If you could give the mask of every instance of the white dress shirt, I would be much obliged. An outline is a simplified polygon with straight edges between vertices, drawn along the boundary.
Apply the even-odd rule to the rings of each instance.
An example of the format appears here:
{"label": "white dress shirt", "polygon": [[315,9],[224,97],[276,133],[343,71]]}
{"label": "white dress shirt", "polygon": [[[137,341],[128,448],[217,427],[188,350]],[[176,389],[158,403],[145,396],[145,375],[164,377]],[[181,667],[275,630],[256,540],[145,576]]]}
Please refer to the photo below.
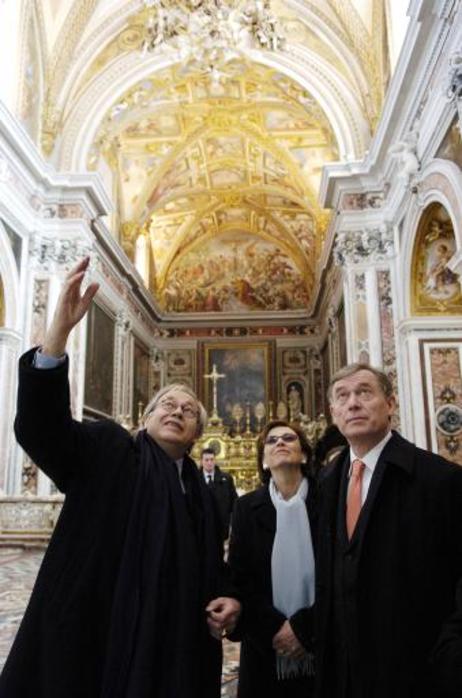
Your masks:
{"label": "white dress shirt", "polygon": [[367,453],[363,457],[359,458],[350,446],[350,466],[348,474],[348,478],[350,478],[352,469],[351,463],[355,460],[361,460],[365,465],[362,479],[361,500],[363,506],[367,496],[374,471],[380,456],[386,444],[392,436],[391,429],[382,440]]}
{"label": "white dress shirt", "polygon": [[214,478],[214,470],[210,471],[210,472],[203,469],[203,473],[206,484],[209,484],[209,478],[211,478],[211,482],[213,482]]}

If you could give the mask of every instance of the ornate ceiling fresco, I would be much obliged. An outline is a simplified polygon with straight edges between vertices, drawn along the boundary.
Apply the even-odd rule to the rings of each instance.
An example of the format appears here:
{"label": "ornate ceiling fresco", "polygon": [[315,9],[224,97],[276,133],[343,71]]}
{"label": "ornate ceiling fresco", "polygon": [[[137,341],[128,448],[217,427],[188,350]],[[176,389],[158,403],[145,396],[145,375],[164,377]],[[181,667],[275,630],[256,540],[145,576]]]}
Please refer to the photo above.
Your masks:
{"label": "ornate ceiling fresco", "polygon": [[[171,51],[160,48],[154,56],[141,51],[146,35],[146,9],[141,1],[68,0],[67,6],[46,0],[37,4],[35,34],[41,36],[44,69],[43,107],[38,128],[43,151],[61,168],[99,171],[112,195],[116,212],[112,219],[113,233],[137,267],[163,313],[300,311],[312,309],[319,289],[319,262],[330,216],[317,203],[322,166],[332,160],[362,158],[379,116],[387,79],[385,0],[332,0],[271,2],[271,10],[286,41],[277,51],[251,50],[226,62],[214,79],[196,67],[176,62]],[[29,37],[29,56],[34,55]]]}
{"label": "ornate ceiling fresco", "polygon": [[[287,77],[271,69],[255,65],[250,70],[232,71],[241,75],[229,78],[224,84],[212,85],[207,77],[181,77],[181,69],[168,69],[138,83],[111,107],[98,132],[88,158],[88,168],[95,167],[102,156],[116,174],[123,245],[129,255],[134,257],[136,241],[141,232],[149,237],[153,262],[151,286],[166,310],[189,311],[236,309],[285,309],[306,307],[315,277],[314,264],[319,255],[327,219],[316,203],[322,164],[337,158],[337,149],[330,125],[317,104],[308,93]],[[281,261],[290,278],[286,289],[270,297],[259,282],[270,254]],[[217,285],[208,272],[200,273],[200,268],[206,268],[209,253],[215,266],[223,266],[224,279]],[[231,289],[244,284],[254,290],[247,299],[234,297]],[[215,303],[205,304],[213,289],[216,293]],[[231,295],[226,302],[222,299],[223,284]],[[236,248],[242,263],[235,259]]]}

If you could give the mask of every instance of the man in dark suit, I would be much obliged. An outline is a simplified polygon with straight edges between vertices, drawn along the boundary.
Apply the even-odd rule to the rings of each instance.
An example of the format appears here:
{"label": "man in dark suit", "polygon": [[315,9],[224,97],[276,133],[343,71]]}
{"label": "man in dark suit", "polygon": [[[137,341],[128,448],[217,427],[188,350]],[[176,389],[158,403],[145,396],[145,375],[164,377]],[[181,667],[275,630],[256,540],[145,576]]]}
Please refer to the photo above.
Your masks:
{"label": "man in dark suit", "polygon": [[20,359],[16,436],[26,451],[67,497],[42,565],[29,604],[0,679],[0,698],[142,698],[154,695],[158,698],[220,698],[221,633],[234,627],[241,604],[228,596],[219,526],[211,498],[193,461],[186,455],[205,424],[206,412],[191,389],[182,385],[164,386],[147,405],[143,428],[135,438],[111,419],[82,424],[71,417],[66,347],[68,335],[86,313],[99,285],[92,283],[82,295],[81,286],[90,259],[86,258],[67,275],[54,317],[41,350],[32,349]]}
{"label": "man in dark suit", "polygon": [[346,367],[333,376],[329,390],[330,407],[333,419],[349,444],[332,465],[326,467],[321,473],[319,533],[316,576],[316,602],[318,617],[318,696],[326,698],[436,698],[442,695],[434,684],[428,656],[436,640],[443,621],[450,613],[457,580],[462,572],[462,469],[438,456],[418,448],[391,430],[390,422],[395,406],[392,385],[386,374],[365,364],[354,364]]}
{"label": "man in dark suit", "polygon": [[230,474],[223,471],[216,465],[215,453],[212,448],[203,448],[201,455],[201,469],[203,473],[205,481],[213,495],[216,502],[222,526],[222,535],[224,541],[229,537],[229,533],[232,511],[237,495],[232,476]]}
{"label": "man in dark suit", "polygon": [[432,655],[432,662],[439,685],[447,692],[443,694],[449,698],[459,698],[462,694],[462,578],[459,582],[456,593],[456,609],[453,615],[445,622]]}

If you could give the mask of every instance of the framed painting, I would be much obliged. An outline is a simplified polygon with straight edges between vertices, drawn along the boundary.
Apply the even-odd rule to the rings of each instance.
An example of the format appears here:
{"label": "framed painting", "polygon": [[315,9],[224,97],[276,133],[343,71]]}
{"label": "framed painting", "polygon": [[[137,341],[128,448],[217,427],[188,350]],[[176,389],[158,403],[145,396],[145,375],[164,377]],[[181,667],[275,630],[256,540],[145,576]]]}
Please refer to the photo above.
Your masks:
{"label": "framed painting", "polygon": [[93,303],[90,308],[88,316],[85,369],[84,412],[86,417],[112,416],[113,410],[114,376],[114,351],[115,329],[114,319],[97,304]]}
{"label": "framed painting", "polygon": [[[204,402],[210,416],[213,410],[213,379],[205,377],[215,372],[222,376],[216,380],[217,390],[217,411],[225,426],[229,428],[231,433],[239,433],[246,430],[248,413],[250,417],[250,429],[257,432],[266,420],[268,413],[269,403],[272,398],[271,372],[272,362],[272,344],[268,343],[236,344],[204,344],[203,376]],[[264,405],[264,417],[260,412]]]}
{"label": "framed painting", "polygon": [[150,398],[149,389],[149,372],[150,368],[149,361],[149,349],[135,338],[133,349],[133,398],[132,419],[134,424],[137,425]]}

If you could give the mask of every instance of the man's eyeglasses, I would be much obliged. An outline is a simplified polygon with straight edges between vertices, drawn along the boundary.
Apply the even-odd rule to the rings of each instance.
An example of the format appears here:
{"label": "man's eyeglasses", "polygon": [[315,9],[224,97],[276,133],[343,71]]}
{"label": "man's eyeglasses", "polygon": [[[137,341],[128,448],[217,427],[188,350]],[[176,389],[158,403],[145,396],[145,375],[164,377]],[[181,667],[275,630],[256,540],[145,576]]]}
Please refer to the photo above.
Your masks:
{"label": "man's eyeglasses", "polygon": [[157,404],[168,413],[171,414],[179,408],[186,419],[197,419],[198,415],[198,411],[192,406],[187,404],[182,405],[171,399],[165,399],[167,400],[162,400]]}
{"label": "man's eyeglasses", "polygon": [[265,441],[265,445],[275,445],[280,439],[285,443],[290,443],[295,442],[298,438],[297,434],[291,433],[285,433],[277,435],[268,435]]}

